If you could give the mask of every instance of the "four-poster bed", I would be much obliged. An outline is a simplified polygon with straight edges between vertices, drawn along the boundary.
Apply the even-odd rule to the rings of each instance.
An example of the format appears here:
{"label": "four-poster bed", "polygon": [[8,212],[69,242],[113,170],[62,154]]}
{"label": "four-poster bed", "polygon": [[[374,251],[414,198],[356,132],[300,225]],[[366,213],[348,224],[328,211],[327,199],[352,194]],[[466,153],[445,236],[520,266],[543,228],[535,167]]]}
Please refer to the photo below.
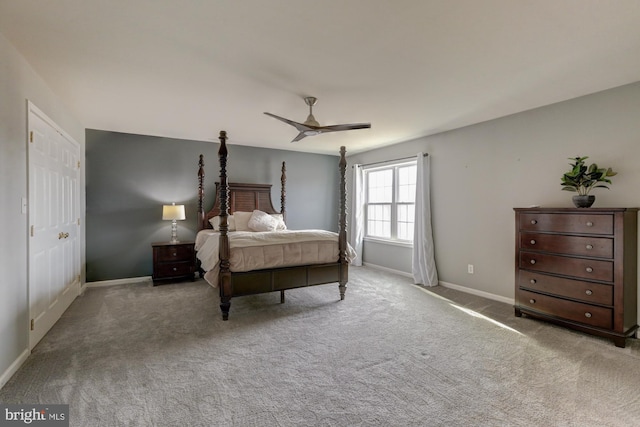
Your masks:
{"label": "four-poster bed", "polygon": [[227,175],[227,136],[225,131],[220,131],[220,147],[218,153],[220,168],[220,181],[216,183],[216,196],[213,208],[207,213],[204,209],[204,158],[200,154],[198,177],[198,216],[199,230],[196,242],[201,269],[206,271],[204,277],[211,285],[219,288],[221,309],[223,320],[228,320],[231,298],[238,296],[280,291],[283,303],[285,290],[328,283],[339,283],[340,299],[344,300],[348,275],[348,264],[356,255],[347,243],[346,224],[346,166],[345,147],[341,147],[339,166],[340,179],[339,194],[339,233],[319,230],[287,230],[285,225],[286,173],[285,163],[282,164],[281,186],[281,208],[279,212],[274,209],[271,199],[271,184],[229,183]]}

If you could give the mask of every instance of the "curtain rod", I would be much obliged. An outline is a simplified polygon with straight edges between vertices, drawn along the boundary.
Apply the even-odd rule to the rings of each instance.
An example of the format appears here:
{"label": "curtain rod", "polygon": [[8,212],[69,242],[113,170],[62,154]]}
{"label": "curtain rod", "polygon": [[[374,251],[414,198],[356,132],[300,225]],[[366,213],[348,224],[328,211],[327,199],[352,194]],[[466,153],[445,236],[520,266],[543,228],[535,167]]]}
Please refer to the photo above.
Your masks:
{"label": "curtain rod", "polygon": [[[376,162],[365,164],[360,164],[361,167],[365,167],[380,164],[392,162],[396,162],[406,160],[414,159],[415,157],[416,156],[411,156],[409,157],[394,159],[387,160]],[[423,157],[427,157],[429,154],[424,152]]]}

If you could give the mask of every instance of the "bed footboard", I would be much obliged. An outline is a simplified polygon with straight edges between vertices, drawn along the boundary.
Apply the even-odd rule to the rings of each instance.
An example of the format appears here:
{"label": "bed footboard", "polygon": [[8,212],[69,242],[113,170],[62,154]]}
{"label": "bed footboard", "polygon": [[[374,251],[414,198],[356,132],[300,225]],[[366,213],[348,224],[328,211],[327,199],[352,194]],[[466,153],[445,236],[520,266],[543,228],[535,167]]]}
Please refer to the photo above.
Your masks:
{"label": "bed footboard", "polygon": [[[228,320],[231,297],[235,297],[280,291],[282,304],[285,300],[284,293],[287,290],[311,286],[340,282],[345,275],[344,268],[348,268],[339,263],[324,264],[290,267],[231,273],[230,279],[232,294],[225,305],[220,304],[223,320]],[[341,300],[345,298],[341,293]]]}

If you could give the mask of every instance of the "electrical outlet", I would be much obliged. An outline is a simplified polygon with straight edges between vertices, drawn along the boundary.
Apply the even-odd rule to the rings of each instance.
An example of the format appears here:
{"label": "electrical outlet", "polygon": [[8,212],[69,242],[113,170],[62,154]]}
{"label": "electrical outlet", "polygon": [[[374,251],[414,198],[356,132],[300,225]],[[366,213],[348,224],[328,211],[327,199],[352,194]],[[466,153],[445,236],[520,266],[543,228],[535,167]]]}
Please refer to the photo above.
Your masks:
{"label": "electrical outlet", "polygon": [[472,264],[468,264],[468,274],[474,274],[474,266]]}

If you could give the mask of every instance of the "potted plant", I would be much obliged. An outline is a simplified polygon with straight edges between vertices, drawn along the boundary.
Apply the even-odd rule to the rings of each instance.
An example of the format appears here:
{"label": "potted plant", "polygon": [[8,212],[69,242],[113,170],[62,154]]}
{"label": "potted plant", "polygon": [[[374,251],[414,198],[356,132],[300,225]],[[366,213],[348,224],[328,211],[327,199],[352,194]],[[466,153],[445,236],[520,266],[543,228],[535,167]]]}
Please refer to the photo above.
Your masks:
{"label": "potted plant", "polygon": [[563,175],[562,180],[562,190],[577,192],[578,195],[573,196],[573,202],[576,207],[589,207],[595,202],[595,196],[588,193],[594,188],[609,188],[606,184],[612,184],[609,178],[618,174],[610,168],[599,168],[594,162],[588,166],[584,163],[588,156],[582,157],[568,158],[574,162],[570,164],[571,170]]}

